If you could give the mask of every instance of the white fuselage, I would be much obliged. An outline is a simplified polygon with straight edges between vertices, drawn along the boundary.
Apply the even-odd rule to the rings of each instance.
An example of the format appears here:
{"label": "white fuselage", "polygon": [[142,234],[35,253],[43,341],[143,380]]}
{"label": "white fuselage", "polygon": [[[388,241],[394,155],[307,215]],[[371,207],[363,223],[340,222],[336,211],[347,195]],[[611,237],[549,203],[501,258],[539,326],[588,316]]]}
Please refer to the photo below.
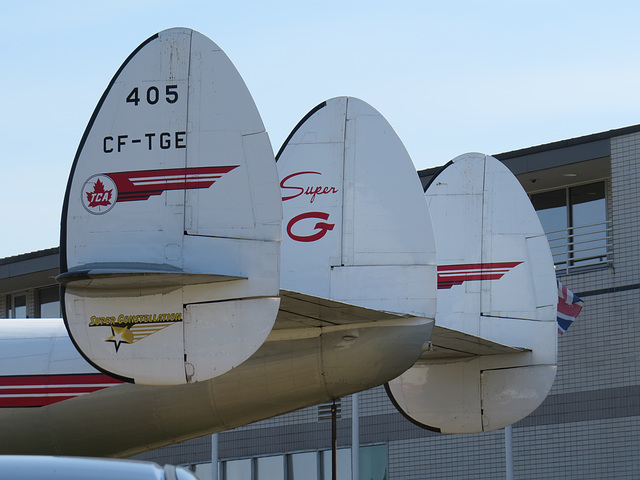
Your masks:
{"label": "white fuselage", "polygon": [[358,335],[355,340],[343,341],[344,332],[325,333],[308,338],[289,338],[281,334],[277,340],[267,340],[256,354],[237,368],[212,380],[177,386],[145,386],[119,382],[99,372],[83,359],[73,346],[60,319],[31,319],[27,320],[4,320],[0,326],[0,406],[0,451],[4,454],[41,454],[107,456],[128,456],[162,446],[233,428],[273,416],[333,399],[382,384],[398,375],[412,365],[420,351],[424,332],[431,324],[371,326],[350,329]]}

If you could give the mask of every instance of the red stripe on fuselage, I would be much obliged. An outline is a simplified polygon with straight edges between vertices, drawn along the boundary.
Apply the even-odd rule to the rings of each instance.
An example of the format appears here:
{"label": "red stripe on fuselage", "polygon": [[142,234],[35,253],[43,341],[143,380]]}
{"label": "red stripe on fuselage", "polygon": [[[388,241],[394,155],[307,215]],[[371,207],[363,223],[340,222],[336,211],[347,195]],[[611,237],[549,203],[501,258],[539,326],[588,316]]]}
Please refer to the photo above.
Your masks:
{"label": "red stripe on fuselage", "polygon": [[498,263],[463,264],[453,265],[442,265],[437,267],[438,277],[438,289],[449,289],[455,285],[459,285],[466,281],[491,280],[500,280],[504,274],[523,262],[500,262]]}
{"label": "red stripe on fuselage", "polygon": [[7,408],[32,407],[48,405],[117,385],[123,382],[103,374],[72,374],[50,375],[6,376],[0,377],[0,408]]}

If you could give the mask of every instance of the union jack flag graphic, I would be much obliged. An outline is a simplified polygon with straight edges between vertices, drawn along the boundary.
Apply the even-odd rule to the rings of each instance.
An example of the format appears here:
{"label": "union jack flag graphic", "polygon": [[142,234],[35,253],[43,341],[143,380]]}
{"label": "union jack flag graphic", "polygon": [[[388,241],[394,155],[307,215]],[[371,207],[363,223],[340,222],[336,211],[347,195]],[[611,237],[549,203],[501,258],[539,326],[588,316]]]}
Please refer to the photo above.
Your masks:
{"label": "union jack flag graphic", "polygon": [[558,333],[563,334],[570,326],[582,310],[584,303],[579,297],[572,292],[557,279],[558,295],[557,317],[558,327]]}
{"label": "union jack flag graphic", "polygon": [[437,267],[437,273],[438,289],[449,289],[455,285],[460,285],[464,282],[468,281],[489,280],[499,280],[509,271],[523,262],[500,262],[498,263],[462,264],[458,265],[442,265]]}

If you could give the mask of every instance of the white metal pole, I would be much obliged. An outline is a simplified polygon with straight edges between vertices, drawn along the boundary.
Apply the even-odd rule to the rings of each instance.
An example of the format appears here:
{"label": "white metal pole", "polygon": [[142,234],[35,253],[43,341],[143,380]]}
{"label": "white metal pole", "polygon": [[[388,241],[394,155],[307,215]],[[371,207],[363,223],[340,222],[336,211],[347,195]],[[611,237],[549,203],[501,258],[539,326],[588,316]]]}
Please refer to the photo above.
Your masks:
{"label": "white metal pole", "polygon": [[332,431],[332,480],[337,480],[337,408],[336,401],[334,400],[331,407]]}
{"label": "white metal pole", "polygon": [[352,446],[351,450],[352,476],[352,480],[359,480],[359,444],[360,446],[359,437],[359,393],[352,394]]}
{"label": "white metal pole", "polygon": [[510,425],[505,428],[505,446],[506,468],[506,480],[513,480],[514,476],[513,453],[513,449],[512,426]]}
{"label": "white metal pole", "polygon": [[218,433],[212,434],[211,439],[211,480],[218,480],[218,469],[219,471],[218,462]]}

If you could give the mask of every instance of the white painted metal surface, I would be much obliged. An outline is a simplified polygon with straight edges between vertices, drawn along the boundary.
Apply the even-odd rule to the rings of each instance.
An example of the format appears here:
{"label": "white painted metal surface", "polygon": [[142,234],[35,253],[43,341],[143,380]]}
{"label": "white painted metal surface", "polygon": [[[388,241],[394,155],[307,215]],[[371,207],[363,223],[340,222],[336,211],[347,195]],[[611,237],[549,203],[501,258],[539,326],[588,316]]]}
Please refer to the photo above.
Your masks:
{"label": "white painted metal surface", "polygon": [[428,201],[436,236],[438,267],[438,308],[432,346],[411,369],[389,384],[389,392],[399,408],[416,423],[447,433],[468,433],[495,430],[514,423],[532,412],[546,397],[555,378],[557,341],[555,276],[549,247],[537,216],[526,195],[513,175],[496,159],[480,154],[468,154],[458,157],[433,179],[425,194]]}
{"label": "white painted metal surface", "polygon": [[58,319],[31,319],[27,322],[21,320],[3,319],[0,331],[0,370],[4,375],[17,376],[29,376],[49,374],[55,375],[62,374],[74,374],[97,373],[77,352],[70,339],[62,321]]}
{"label": "white painted metal surface", "polygon": [[200,381],[215,377],[242,363],[259,348],[272,328],[278,309],[281,219],[277,172],[270,143],[257,110],[242,79],[222,50],[208,38],[187,28],[163,31],[142,44],[122,66],[99,102],[76,155],[66,193],[61,240],[61,281],[64,286],[65,321],[76,345],[87,359],[106,372],[139,383],[166,385]]}
{"label": "white painted metal surface", "polygon": [[298,125],[279,154],[277,161],[283,202],[282,286],[286,289],[375,309],[432,318],[435,312],[435,248],[428,210],[414,166],[399,138],[384,117],[369,105],[354,97],[338,97],[319,105]]}

